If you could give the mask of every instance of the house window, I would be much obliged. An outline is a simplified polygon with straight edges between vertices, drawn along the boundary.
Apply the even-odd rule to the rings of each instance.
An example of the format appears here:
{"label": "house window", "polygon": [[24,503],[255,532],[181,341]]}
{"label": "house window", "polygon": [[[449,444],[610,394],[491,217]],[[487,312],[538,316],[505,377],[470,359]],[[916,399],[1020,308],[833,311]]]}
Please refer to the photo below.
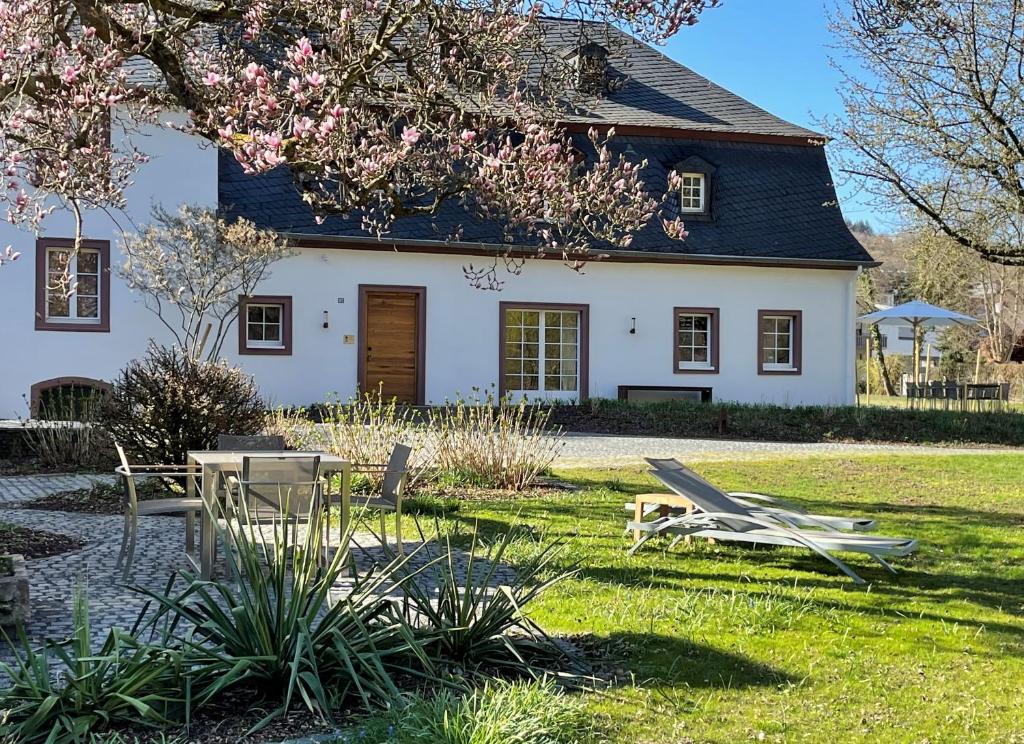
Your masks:
{"label": "house window", "polygon": [[588,315],[586,306],[568,306],[531,303],[524,305],[501,303],[501,324],[502,346],[500,382],[500,393],[543,398],[570,398],[579,399],[586,397],[587,383],[586,356]]}
{"label": "house window", "polygon": [[802,313],[798,311],[760,310],[758,314],[758,370],[760,374],[799,374],[801,370],[802,342]]}
{"label": "house window", "polygon": [[290,355],[292,350],[292,298],[288,296],[253,296],[239,298],[239,354]]}
{"label": "house window", "polygon": [[705,175],[698,173],[682,173],[680,177],[680,205],[682,213],[705,213]]}
{"label": "house window", "polygon": [[36,329],[52,331],[109,331],[109,241],[83,240],[76,251],[74,239],[42,238],[37,241],[36,312]]}
{"label": "house window", "polygon": [[674,373],[713,373],[718,371],[718,326],[719,308],[674,308]]}

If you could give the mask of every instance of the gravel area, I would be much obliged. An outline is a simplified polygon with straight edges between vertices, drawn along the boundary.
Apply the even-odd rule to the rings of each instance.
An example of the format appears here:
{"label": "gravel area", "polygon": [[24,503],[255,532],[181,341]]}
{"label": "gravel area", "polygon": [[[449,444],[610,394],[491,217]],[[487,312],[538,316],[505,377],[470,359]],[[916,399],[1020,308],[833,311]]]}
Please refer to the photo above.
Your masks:
{"label": "gravel area", "polygon": [[888,444],[832,443],[796,443],[606,435],[570,433],[565,435],[565,444],[556,463],[558,467],[599,467],[643,464],[643,457],[677,458],[685,462],[716,461],[829,456],[846,457],[884,454],[919,455],[996,454],[1024,454],[1024,449],[1004,448],[978,448]]}

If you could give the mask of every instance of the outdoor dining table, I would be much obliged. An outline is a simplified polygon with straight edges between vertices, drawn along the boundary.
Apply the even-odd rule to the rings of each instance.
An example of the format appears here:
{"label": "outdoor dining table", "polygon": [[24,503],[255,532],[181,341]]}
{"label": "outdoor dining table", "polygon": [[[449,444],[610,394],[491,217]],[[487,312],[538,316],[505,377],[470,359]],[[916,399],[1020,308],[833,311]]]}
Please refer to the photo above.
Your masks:
{"label": "outdoor dining table", "polygon": [[[337,456],[321,452],[291,451],[188,451],[188,463],[202,468],[201,493],[204,504],[200,522],[199,561],[192,555],[187,556],[203,580],[212,579],[216,554],[216,500],[218,496],[217,482],[221,473],[240,474],[244,457],[320,457],[320,475],[328,476],[327,487],[329,492],[331,475],[341,475],[340,495],[341,523],[340,535],[345,533],[350,517],[351,473],[352,465],[350,461]],[[189,496],[194,496],[195,479],[188,479]]]}

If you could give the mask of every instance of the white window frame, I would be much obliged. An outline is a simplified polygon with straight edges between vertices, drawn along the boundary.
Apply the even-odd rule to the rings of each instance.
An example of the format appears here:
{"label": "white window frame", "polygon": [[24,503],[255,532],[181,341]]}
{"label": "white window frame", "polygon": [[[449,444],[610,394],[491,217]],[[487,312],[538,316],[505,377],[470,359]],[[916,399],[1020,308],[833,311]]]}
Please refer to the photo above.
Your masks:
{"label": "white window frame", "polygon": [[[760,320],[773,320],[777,322],[784,319],[788,324],[788,332],[784,335],[788,335],[789,341],[787,349],[789,354],[789,363],[769,363],[761,360],[761,366],[764,371],[793,371],[797,369],[795,361],[796,349],[796,336],[797,324],[796,319],[793,315],[781,314],[765,314]],[[767,334],[759,325],[758,332],[761,338],[761,353],[769,349],[778,350],[785,348],[777,345],[769,346],[766,342],[767,337],[778,338],[781,334],[777,330]]]}
{"label": "white window frame", "polygon": [[[96,248],[81,248],[76,253],[72,247],[47,246],[45,256],[45,283],[44,287],[45,319],[47,323],[62,323],[92,325],[102,324],[103,304],[103,259],[102,252]],[[51,269],[51,256],[57,253],[64,253],[70,255],[67,271],[70,283],[67,289],[68,316],[54,315],[50,313],[50,295],[52,290],[64,289],[51,284],[51,276],[64,273]],[[96,276],[96,295],[86,295],[96,300],[96,316],[80,316],[78,310],[79,291],[77,287],[80,283],[79,260],[82,255],[96,255],[96,272],[88,272],[85,276]]]}
{"label": "white window frame", "polygon": [[[282,349],[286,348],[285,339],[285,322],[286,311],[283,303],[269,302],[255,302],[245,304],[245,342],[246,348],[259,349]],[[265,310],[267,308],[277,308],[279,315],[277,323],[278,329],[278,341],[272,341],[252,339],[250,335],[250,326],[259,325],[265,330],[268,325],[275,325],[271,323],[267,324]],[[249,311],[255,308],[263,309],[263,320],[257,324],[249,320]]]}
{"label": "white window frame", "polygon": [[[708,311],[688,310],[677,310],[673,313],[675,326],[673,340],[676,347],[676,354],[679,359],[676,366],[676,371],[715,371],[715,333],[716,313]],[[705,345],[699,346],[692,343],[688,346],[680,345],[679,340],[680,334],[684,332],[679,327],[679,322],[683,317],[698,318],[703,318],[707,319],[706,340]],[[684,347],[693,350],[706,348],[706,362],[681,360],[681,351]],[[699,331],[690,331],[691,334]]]}
{"label": "white window frame", "polygon": [[[679,173],[680,179],[679,189],[680,195],[680,212],[688,214],[700,214],[706,212],[707,196],[707,179],[705,173],[689,172]],[[699,206],[688,205],[687,201],[693,199],[693,194],[687,191],[694,188],[698,189],[698,198]]]}
{"label": "white window frame", "polygon": [[[573,307],[532,307],[528,305],[518,306],[512,304],[502,307],[504,332],[501,341],[501,352],[503,356],[503,377],[502,384],[505,394],[514,397],[522,397],[538,399],[581,399],[581,381],[583,377],[583,342],[585,337],[583,326],[585,319],[583,311]],[[509,314],[513,312],[528,313],[538,313],[537,367],[538,390],[526,390],[507,387],[506,383],[509,376],[525,377],[522,373],[510,372],[508,368],[511,361],[533,361],[533,357],[527,358],[523,349],[527,342],[523,338],[519,342],[521,349],[519,357],[510,357],[507,350],[508,343],[516,343],[509,340],[509,328],[526,326],[511,326],[508,322]],[[565,328],[559,324],[559,357],[556,361],[560,363],[575,361],[575,390],[546,390],[547,331],[555,328],[549,325],[549,316],[571,314],[576,316],[575,339],[575,360],[562,357],[561,348],[569,343],[562,339]],[[559,371],[560,378],[569,376]]]}

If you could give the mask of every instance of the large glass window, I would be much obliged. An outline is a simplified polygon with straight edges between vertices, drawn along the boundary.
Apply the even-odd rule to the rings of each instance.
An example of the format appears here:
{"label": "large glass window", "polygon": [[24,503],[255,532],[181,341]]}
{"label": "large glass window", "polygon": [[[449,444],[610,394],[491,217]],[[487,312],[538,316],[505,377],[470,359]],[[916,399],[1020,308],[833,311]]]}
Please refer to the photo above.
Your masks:
{"label": "large glass window", "polygon": [[503,343],[504,365],[504,392],[542,395],[549,394],[578,397],[580,390],[580,312],[576,310],[519,308],[506,308],[505,313],[505,335]]}

